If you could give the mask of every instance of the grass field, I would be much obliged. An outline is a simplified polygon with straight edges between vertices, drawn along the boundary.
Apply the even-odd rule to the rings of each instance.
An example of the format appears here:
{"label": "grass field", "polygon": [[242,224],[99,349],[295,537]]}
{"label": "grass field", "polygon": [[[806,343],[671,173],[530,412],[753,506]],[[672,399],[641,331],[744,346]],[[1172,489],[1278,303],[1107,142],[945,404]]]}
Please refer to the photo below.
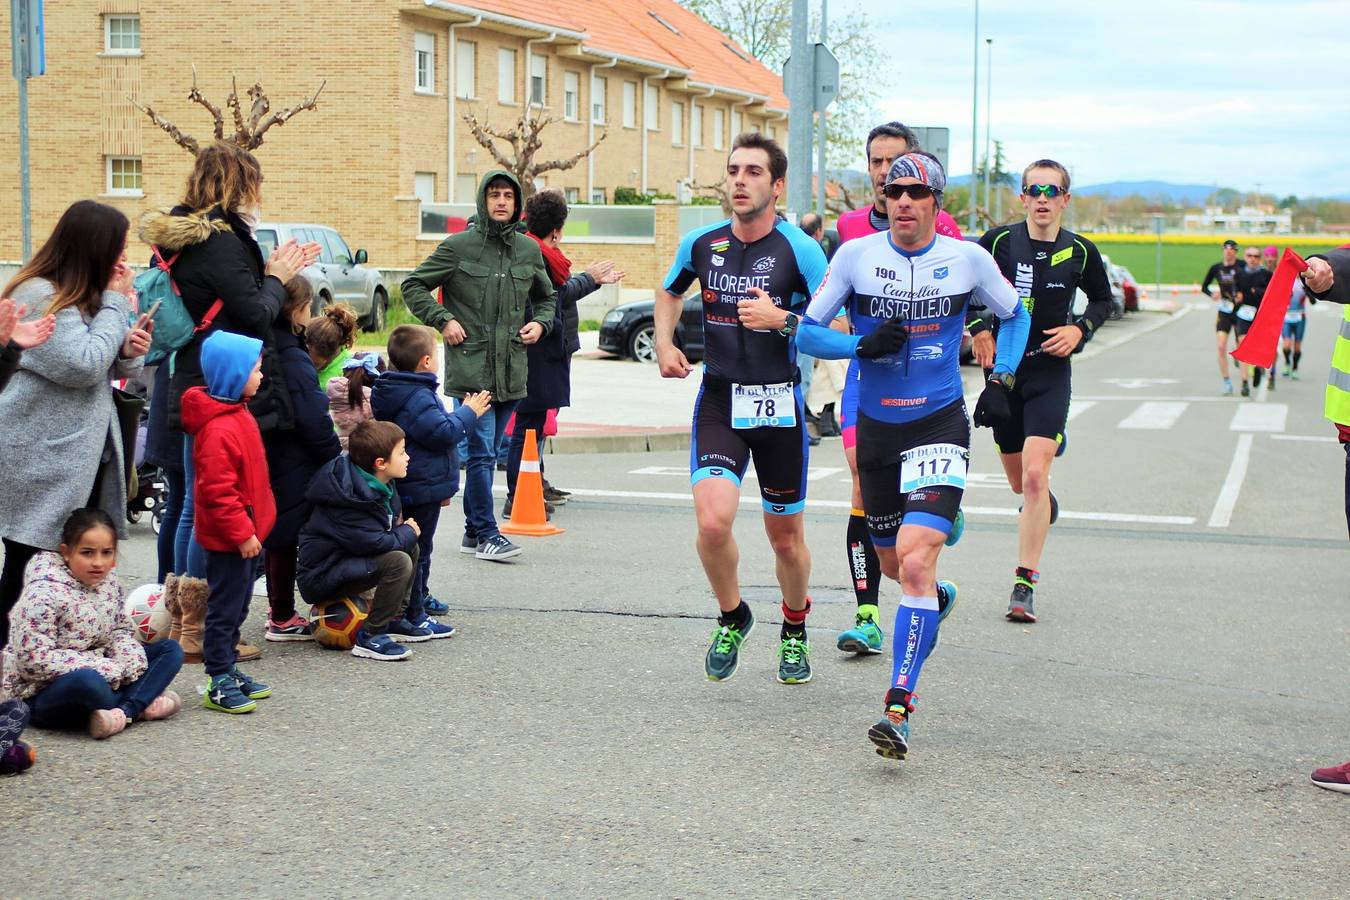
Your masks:
{"label": "grass field", "polygon": [[[1148,242],[1122,241],[1118,235],[1087,236],[1094,241],[1101,252],[1109,257],[1114,264],[1125,266],[1146,286],[1158,280],[1165,284],[1188,284],[1201,282],[1210,265],[1222,259],[1221,238],[1215,238],[1208,244],[1169,242],[1166,235],[1162,246],[1161,279],[1156,278],[1156,261],[1157,245],[1150,235]],[[1343,239],[1322,240],[1318,239],[1307,240],[1294,236],[1263,236],[1258,239],[1238,242],[1244,247],[1251,245],[1262,247],[1273,244],[1282,250],[1288,245],[1302,255],[1324,251],[1329,247],[1345,243]]]}

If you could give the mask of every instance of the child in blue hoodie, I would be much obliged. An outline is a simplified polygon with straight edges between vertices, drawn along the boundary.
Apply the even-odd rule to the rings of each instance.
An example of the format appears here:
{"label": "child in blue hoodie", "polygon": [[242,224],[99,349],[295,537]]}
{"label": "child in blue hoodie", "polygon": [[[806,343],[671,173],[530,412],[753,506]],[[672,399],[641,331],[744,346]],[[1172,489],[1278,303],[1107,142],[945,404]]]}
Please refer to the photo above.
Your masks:
{"label": "child in blue hoodie", "polygon": [[398,424],[405,433],[410,460],[407,475],[396,482],[405,515],[417,521],[422,531],[419,537],[419,562],[405,614],[390,624],[390,633],[409,643],[453,636],[454,628],[429,618],[424,605],[435,533],[441,510],[459,490],[459,466],[457,445],[492,400],[488,391],[466,395],[462,404],[452,412],[446,410],[437,394],[438,379],[435,373],[436,333],[424,326],[408,324],[393,329],[386,350],[392,368],[375,382],[371,396],[371,409],[377,419]]}

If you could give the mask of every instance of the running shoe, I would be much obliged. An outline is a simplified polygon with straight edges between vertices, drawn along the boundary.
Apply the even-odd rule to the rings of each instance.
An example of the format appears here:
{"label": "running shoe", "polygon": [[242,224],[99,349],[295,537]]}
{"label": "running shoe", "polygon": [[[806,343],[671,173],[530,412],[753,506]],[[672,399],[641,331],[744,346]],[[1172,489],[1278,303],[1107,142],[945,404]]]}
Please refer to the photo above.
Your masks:
{"label": "running shoe", "polygon": [[[427,614],[433,616],[441,616],[449,614],[449,606],[428,592],[423,599],[423,605]],[[476,542],[474,549],[476,553]]]}
{"label": "running shoe", "polygon": [[1287,364],[1282,371],[1284,377],[1289,378],[1291,377],[1292,371],[1291,367]]}
{"label": "running shoe", "polygon": [[938,599],[938,620],[930,650],[930,654],[938,648],[940,640],[940,627],[956,604],[958,596],[958,589],[954,582],[946,580],[940,580],[937,585]]}
{"label": "running shoe", "polygon": [[1246,397],[1250,397],[1251,391],[1248,381],[1244,380],[1241,385],[1241,396]]}
{"label": "running shoe", "polygon": [[498,562],[504,562],[520,555],[524,552],[520,547],[514,544],[501,535],[497,534],[481,542],[476,549],[475,555],[477,559]]}
{"label": "running shoe", "polygon": [[878,754],[889,759],[904,760],[907,756],[909,732],[908,713],[903,705],[889,705],[881,719],[869,728],[868,737],[875,746]]}
{"label": "running shoe", "polygon": [[948,547],[953,546],[959,542],[963,534],[965,525],[965,519],[963,510],[958,508],[951,530],[944,543]]}
{"label": "running shoe", "polygon": [[1260,389],[1264,374],[1264,368],[1256,367],[1253,373],[1253,389]]}
{"label": "running shoe", "polygon": [[1297,369],[1294,369],[1290,376],[1294,380],[1301,380],[1301,377]]}
{"label": "running shoe", "polygon": [[30,707],[21,699],[11,699],[0,703],[0,757],[4,756],[19,739],[28,723],[31,715]]}
{"label": "running shoe", "polygon": [[1316,786],[1333,791],[1350,794],[1350,761],[1337,766],[1329,767],[1316,770],[1311,774],[1311,780]]}
{"label": "running shoe", "polygon": [[453,637],[456,632],[454,626],[444,623],[438,622],[428,616],[423,618],[420,622],[412,623],[415,627],[429,634],[428,639],[440,639]]}
{"label": "running shoe", "polygon": [[251,700],[266,699],[272,695],[272,689],[267,685],[252,678],[244,673],[235,666],[229,673],[234,679],[241,693]]}
{"label": "running shoe", "polygon": [[[509,497],[504,501],[502,520],[508,520],[511,518],[513,506],[513,498]],[[545,506],[546,515],[550,521],[551,517],[556,510],[554,504],[546,499]]]}
{"label": "running shoe", "polygon": [[232,673],[228,672],[211,678],[201,704],[206,708],[233,714],[250,713],[256,709],[258,703],[244,694]]}
{"label": "running shoe", "polygon": [[866,655],[879,654],[883,652],[884,633],[871,615],[856,614],[854,627],[841,633],[837,640],[837,647],[840,651]]}
{"label": "running shoe", "polygon": [[563,502],[572,495],[572,492],[556,488],[545,478],[543,482],[546,498],[547,500],[550,492],[556,496],[562,498]]}
{"label": "running shoe", "polygon": [[1037,621],[1033,606],[1033,588],[1026,584],[1018,582],[1014,587],[1012,591],[1006,616],[1008,620],[1016,622],[1033,623]]}
{"label": "running shoe", "polygon": [[719,625],[713,633],[711,645],[705,657],[705,674],[709,680],[718,681],[726,680],[733,676],[737,670],[741,645],[752,630],[754,623],[753,612],[748,612],[744,629],[726,625]]}
{"label": "running shoe", "polygon": [[810,643],[803,637],[792,636],[782,640],[778,649],[779,665],[777,680],[783,684],[800,684],[810,682],[812,674],[809,662]]}
{"label": "running shoe", "polygon": [[358,631],[355,642],[350,652],[353,656],[381,661],[396,661],[405,659],[412,654],[411,650],[394,641],[388,634],[371,634],[363,628]]}
{"label": "running shoe", "polygon": [[1225,396],[1233,396],[1234,391],[1231,379],[1223,379],[1223,389],[1222,394]]}
{"label": "running shoe", "polygon": [[413,643],[429,641],[433,639],[433,635],[430,630],[412,622],[404,616],[399,616],[388,622],[387,633],[398,642],[405,643]]}
{"label": "running shoe", "polygon": [[459,551],[466,554],[476,554],[479,544],[477,537],[466,532],[463,536],[460,544]]}
{"label": "running shoe", "polygon": [[293,614],[290,618],[282,622],[277,622],[269,619],[268,626],[264,636],[266,640],[275,642],[304,641],[313,639],[313,627],[310,622],[297,614]]}

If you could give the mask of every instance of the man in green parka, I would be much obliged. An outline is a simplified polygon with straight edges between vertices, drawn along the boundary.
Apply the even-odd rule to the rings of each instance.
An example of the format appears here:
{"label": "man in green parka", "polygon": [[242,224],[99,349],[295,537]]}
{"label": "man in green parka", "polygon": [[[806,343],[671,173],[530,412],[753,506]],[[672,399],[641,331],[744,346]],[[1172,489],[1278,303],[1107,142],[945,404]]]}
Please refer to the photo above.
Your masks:
{"label": "man in green parka", "polygon": [[[506,561],[523,551],[500,534],[493,512],[492,494],[496,449],[517,402],[526,396],[527,345],[537,342],[552,326],[554,315],[554,288],[549,280],[538,244],[516,230],[523,207],[520,183],[504,169],[487,172],[479,186],[475,225],[465,232],[451,235],[401,284],[405,305],[422,322],[440,331],[446,342],[444,392],[459,399],[472,392],[490,391],[493,402],[468,434],[468,456],[464,489],[466,526],[461,551],[489,561]],[[441,304],[431,293],[441,288]]]}

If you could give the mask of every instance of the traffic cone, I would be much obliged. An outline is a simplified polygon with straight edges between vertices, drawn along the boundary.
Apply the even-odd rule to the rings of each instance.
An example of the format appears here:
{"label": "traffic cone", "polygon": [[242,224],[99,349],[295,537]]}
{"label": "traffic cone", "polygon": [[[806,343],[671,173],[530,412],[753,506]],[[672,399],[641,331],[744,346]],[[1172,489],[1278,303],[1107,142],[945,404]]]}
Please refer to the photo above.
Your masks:
{"label": "traffic cone", "polygon": [[512,515],[509,522],[499,529],[503,534],[533,536],[545,536],[563,534],[565,529],[557,528],[548,522],[543,493],[543,484],[535,429],[527,429],[512,507]]}

